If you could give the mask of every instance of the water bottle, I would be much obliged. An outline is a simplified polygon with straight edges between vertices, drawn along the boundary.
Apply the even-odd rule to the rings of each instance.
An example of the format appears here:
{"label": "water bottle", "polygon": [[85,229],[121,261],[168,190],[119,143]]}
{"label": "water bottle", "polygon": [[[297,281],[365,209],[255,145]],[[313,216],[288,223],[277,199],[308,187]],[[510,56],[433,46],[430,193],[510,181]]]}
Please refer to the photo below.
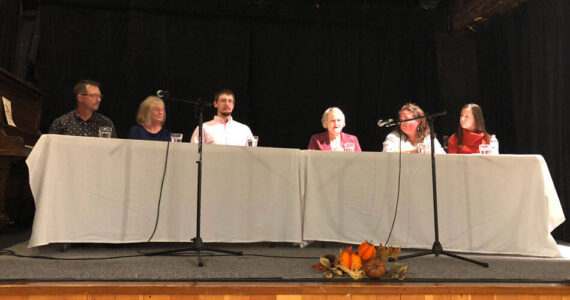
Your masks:
{"label": "water bottle", "polygon": [[491,152],[491,154],[496,155],[500,154],[499,153],[499,143],[495,135],[493,134],[490,140]]}

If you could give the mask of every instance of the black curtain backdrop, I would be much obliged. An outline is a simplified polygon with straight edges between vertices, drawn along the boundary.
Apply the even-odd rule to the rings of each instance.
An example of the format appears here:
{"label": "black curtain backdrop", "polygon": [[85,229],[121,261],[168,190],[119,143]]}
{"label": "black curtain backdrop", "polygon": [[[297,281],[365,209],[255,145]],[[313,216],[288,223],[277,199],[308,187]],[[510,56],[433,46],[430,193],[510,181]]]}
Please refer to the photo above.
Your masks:
{"label": "black curtain backdrop", "polygon": [[[377,119],[395,116],[402,104],[408,101],[416,102],[428,112],[444,111],[449,103],[440,101],[437,55],[433,19],[429,12],[417,8],[417,0],[364,0],[280,1],[246,0],[161,1],[139,0],[122,1],[102,0],[40,0],[42,18],[38,70],[39,76],[38,87],[50,94],[43,106],[42,131],[46,132],[53,119],[71,110],[76,105],[71,93],[74,83],[83,77],[100,81],[105,97],[99,111],[114,120],[120,137],[124,137],[134,123],[139,102],[159,89],[168,91],[176,98],[212,100],[214,92],[222,87],[236,91],[235,119],[249,125],[254,133],[260,136],[260,146],[306,149],[311,134],[324,131],[319,122],[323,111],[330,106],[337,106],[345,112],[347,125],[344,132],[357,135],[364,151],[379,151],[388,130],[376,127]],[[488,126],[499,136],[502,153],[541,153],[548,163],[567,216],[568,214],[568,149],[568,124],[562,120],[569,85],[568,6],[567,0],[530,1],[511,14],[493,18],[477,36],[480,95]],[[173,132],[183,132],[186,142],[197,124],[194,107],[176,103],[167,103],[167,127]],[[452,134],[457,123],[445,120],[446,128],[440,128],[440,120],[436,125],[439,136]],[[555,237],[570,241],[568,225],[555,230]],[[209,119],[216,113],[211,109],[206,111],[205,120]],[[447,118],[458,119],[455,108]],[[459,108],[466,100],[457,99]]]}
{"label": "black curtain backdrop", "polygon": [[[487,121],[496,131],[500,141],[501,151],[507,153],[537,153],[543,155],[548,165],[564,210],[566,218],[570,215],[569,175],[570,123],[568,119],[568,100],[570,89],[570,0],[536,0],[527,2],[511,13],[492,18],[478,34],[478,60],[481,101],[485,111]],[[555,237],[570,242],[570,227],[567,220],[553,232]]]}
{"label": "black curtain backdrop", "polygon": [[[42,131],[46,131],[54,118],[72,109],[76,103],[71,94],[72,86],[78,79],[89,78],[100,81],[105,98],[99,111],[113,119],[120,137],[125,137],[130,126],[134,125],[138,103],[159,89],[170,91],[172,97],[187,99],[201,98],[210,101],[218,88],[229,88],[236,92],[235,119],[250,126],[255,135],[260,135],[260,146],[306,148],[311,134],[324,131],[320,123],[321,114],[330,106],[337,106],[345,112],[347,125],[344,131],[358,136],[364,150],[379,151],[387,130],[375,127],[379,118],[393,117],[404,102],[413,100],[430,112],[438,109],[438,82],[433,27],[427,13],[404,1],[377,1],[373,4],[351,0],[314,2],[310,1],[167,1],[125,1],[93,0],[89,1],[40,1],[42,17],[39,74],[39,87],[50,95],[44,109]],[[167,127],[174,132],[183,132],[186,141],[197,124],[193,106],[167,102]],[[210,119],[216,112],[212,109],[206,112],[205,120]]]}
{"label": "black curtain backdrop", "polygon": [[12,72],[13,72],[14,60],[17,42],[17,37],[20,13],[21,9],[20,0],[2,0],[0,3],[0,67]]}

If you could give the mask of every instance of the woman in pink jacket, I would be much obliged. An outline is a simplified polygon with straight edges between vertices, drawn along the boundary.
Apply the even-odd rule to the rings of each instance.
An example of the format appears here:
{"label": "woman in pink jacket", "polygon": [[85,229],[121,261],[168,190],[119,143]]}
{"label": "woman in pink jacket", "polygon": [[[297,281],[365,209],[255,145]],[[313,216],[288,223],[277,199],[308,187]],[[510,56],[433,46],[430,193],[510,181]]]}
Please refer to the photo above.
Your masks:
{"label": "woman in pink jacket", "polygon": [[308,150],[342,151],[362,151],[359,144],[357,137],[349,134],[343,133],[342,130],[345,126],[345,116],[339,108],[331,107],[325,111],[321,119],[322,125],[327,131],[318,134],[314,134],[311,138],[308,146]]}

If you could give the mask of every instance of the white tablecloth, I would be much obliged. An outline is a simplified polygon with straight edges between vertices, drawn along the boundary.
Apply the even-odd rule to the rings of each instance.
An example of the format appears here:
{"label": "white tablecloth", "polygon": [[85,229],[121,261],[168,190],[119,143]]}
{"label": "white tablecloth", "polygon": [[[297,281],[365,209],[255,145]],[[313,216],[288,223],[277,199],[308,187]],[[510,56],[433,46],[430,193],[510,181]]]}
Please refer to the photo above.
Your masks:
{"label": "white tablecloth", "polygon": [[[57,242],[104,242],[109,243],[144,242],[150,238],[158,215],[158,227],[151,241],[187,241],[196,236],[197,145],[186,143],[171,143],[166,171],[164,169],[168,142],[162,142],[95,138],[52,135],[42,135],[27,160],[30,173],[30,183],[36,203],[36,211],[30,243],[31,247]],[[203,158],[201,236],[204,242],[248,242],[271,241],[300,242],[302,238],[301,221],[298,150],[204,145]],[[160,190],[163,173],[165,177],[159,211]]]}
{"label": "white tablecloth", "polygon": [[[534,155],[509,155],[491,156],[469,155],[436,155],[439,227],[439,238],[445,250],[452,250],[485,253],[519,254],[542,256],[560,256],[558,249],[550,233],[553,229],[564,221],[564,215],[547,167],[542,157]],[[304,239],[359,243],[366,239],[378,243],[386,243],[393,220],[397,202],[399,153],[352,153],[310,152],[307,158],[307,171],[304,228]],[[401,162],[401,180],[399,200],[394,228],[388,244],[412,248],[431,248],[435,239],[430,155],[403,154]]]}
{"label": "white tablecloth", "polygon": [[[399,155],[395,153],[368,152],[352,153],[309,151],[291,149],[204,145],[201,236],[205,242],[300,242],[304,240],[336,241],[346,243],[359,243],[365,239],[384,244],[388,237],[396,209]],[[188,241],[196,235],[197,145],[185,143],[171,143],[166,171],[164,167],[168,142],[160,142],[46,135],[40,138],[27,160],[30,172],[30,184],[37,204],[30,247],[59,242],[100,242],[111,243],[144,242],[150,238],[158,215],[158,226],[152,241]],[[565,220],[561,206],[546,165],[541,155],[521,155],[481,156],[475,155],[437,155],[438,210],[440,240],[445,250],[456,251],[552,256],[561,255],[550,232]],[[417,154],[403,154],[401,184],[396,221],[388,244],[406,247],[431,248],[434,241],[434,229],[430,156]],[[160,188],[164,172],[165,176],[159,211]]]}

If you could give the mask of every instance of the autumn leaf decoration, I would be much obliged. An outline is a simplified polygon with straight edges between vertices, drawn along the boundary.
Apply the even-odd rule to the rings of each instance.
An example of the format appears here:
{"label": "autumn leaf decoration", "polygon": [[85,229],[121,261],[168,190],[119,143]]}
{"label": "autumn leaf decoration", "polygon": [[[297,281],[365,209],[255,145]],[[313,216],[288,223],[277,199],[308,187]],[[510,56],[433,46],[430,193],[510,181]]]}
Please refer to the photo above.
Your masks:
{"label": "autumn leaf decoration", "polygon": [[356,280],[364,278],[381,279],[394,279],[403,280],[406,275],[408,266],[400,263],[392,263],[389,269],[386,268],[388,258],[392,258],[397,259],[398,255],[401,251],[401,247],[395,248],[391,246],[387,247],[380,245],[373,251],[370,247],[374,248],[373,244],[366,241],[360,245],[358,253],[353,252],[352,247],[346,247],[341,249],[338,257],[331,254],[321,257],[319,263],[313,266],[313,270],[321,271],[326,278],[340,277],[347,275]]}

